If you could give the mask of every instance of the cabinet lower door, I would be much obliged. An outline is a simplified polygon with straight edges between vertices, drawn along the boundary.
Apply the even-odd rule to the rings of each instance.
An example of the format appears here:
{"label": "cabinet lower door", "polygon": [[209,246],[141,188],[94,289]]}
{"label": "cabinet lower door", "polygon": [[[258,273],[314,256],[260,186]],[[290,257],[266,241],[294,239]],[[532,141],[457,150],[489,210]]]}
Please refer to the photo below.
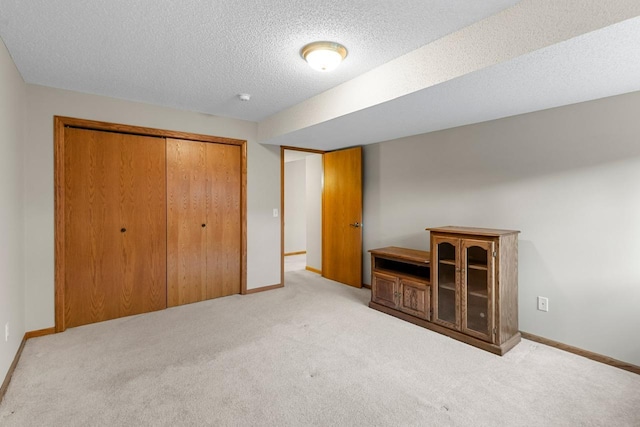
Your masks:
{"label": "cabinet lower door", "polygon": [[461,244],[462,278],[462,332],[487,341],[492,342],[494,325],[493,313],[494,287],[494,242],[490,241],[464,239]]}
{"label": "cabinet lower door", "polygon": [[388,275],[382,273],[374,272],[372,279],[372,300],[377,303],[392,308],[397,308],[399,282],[396,277]]}
{"label": "cabinet lower door", "polygon": [[400,310],[407,313],[425,320],[430,320],[430,288],[428,285],[405,279],[400,279],[401,298],[400,299]]}

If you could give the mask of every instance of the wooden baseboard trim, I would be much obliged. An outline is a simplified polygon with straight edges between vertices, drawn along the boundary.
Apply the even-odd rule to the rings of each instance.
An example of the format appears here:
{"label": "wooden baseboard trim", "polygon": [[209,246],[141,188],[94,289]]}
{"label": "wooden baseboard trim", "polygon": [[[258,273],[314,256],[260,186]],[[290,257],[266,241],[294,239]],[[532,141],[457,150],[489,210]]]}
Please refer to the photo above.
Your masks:
{"label": "wooden baseboard trim", "polygon": [[370,284],[364,284],[363,282],[362,287],[370,290],[372,289],[372,288]]}
{"label": "wooden baseboard trim", "polygon": [[11,365],[0,388],[0,401],[1,403],[7,390],[13,374],[20,358],[25,345],[28,339],[53,334],[56,332],[54,327],[50,327],[52,328],[48,328],[32,331],[28,331],[25,333]]}
{"label": "wooden baseboard trim", "polygon": [[640,375],[640,366],[635,365],[592,352],[542,337],[536,335],[521,331],[522,338],[530,340],[556,348],[596,361],[602,363]]}
{"label": "wooden baseboard trim", "polygon": [[284,256],[290,256],[297,255],[306,254],[306,251],[298,251],[296,252],[284,253]]}
{"label": "wooden baseboard trim", "polygon": [[321,275],[322,275],[322,271],[314,268],[312,267],[307,266],[306,265],[305,270]]}
{"label": "wooden baseboard trim", "polygon": [[0,404],[4,397],[10,383],[11,379],[19,360],[26,342],[27,340],[26,334],[25,334],[18,349],[13,361],[9,368],[1,387],[0,388]]}
{"label": "wooden baseboard trim", "polygon": [[50,327],[52,328],[47,328],[33,331],[29,331],[25,333],[25,339],[28,339],[53,334],[55,333],[55,327]]}
{"label": "wooden baseboard trim", "polygon": [[284,287],[284,285],[280,284],[276,284],[274,285],[257,288],[251,289],[246,290],[246,294],[250,294],[262,292],[280,288]]}

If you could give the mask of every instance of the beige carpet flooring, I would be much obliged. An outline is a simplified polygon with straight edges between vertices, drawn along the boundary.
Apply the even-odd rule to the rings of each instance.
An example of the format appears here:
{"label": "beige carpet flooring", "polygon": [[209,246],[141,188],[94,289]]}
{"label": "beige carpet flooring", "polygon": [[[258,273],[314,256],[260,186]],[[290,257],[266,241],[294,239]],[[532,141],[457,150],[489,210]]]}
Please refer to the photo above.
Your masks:
{"label": "beige carpet flooring", "polygon": [[640,376],[526,340],[502,358],[367,308],[370,291],[350,288],[323,279],[307,270],[287,273],[286,288],[245,296],[235,296],[67,330],[63,333],[29,340],[0,409],[0,425],[8,426],[411,426],[640,426]]}
{"label": "beige carpet flooring", "polygon": [[306,254],[300,254],[296,255],[290,255],[284,257],[284,268],[285,272],[304,270],[306,269]]}

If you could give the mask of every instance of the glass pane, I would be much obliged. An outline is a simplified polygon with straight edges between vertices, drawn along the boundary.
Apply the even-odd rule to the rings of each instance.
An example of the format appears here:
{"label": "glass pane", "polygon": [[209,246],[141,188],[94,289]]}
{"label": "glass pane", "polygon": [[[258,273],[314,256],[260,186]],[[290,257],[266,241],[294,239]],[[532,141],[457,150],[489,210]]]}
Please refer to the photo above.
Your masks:
{"label": "glass pane", "polygon": [[467,248],[467,263],[466,280],[467,296],[467,328],[487,335],[489,334],[488,313],[488,272],[487,265],[488,250],[475,246]]}
{"label": "glass pane", "polygon": [[488,251],[484,248],[476,246],[467,248],[467,264],[478,265],[486,267],[487,263]]}
{"label": "glass pane", "polygon": [[455,252],[455,247],[449,243],[439,243],[438,248],[438,318],[451,323],[456,323],[455,300],[456,278],[455,271],[456,267]]}

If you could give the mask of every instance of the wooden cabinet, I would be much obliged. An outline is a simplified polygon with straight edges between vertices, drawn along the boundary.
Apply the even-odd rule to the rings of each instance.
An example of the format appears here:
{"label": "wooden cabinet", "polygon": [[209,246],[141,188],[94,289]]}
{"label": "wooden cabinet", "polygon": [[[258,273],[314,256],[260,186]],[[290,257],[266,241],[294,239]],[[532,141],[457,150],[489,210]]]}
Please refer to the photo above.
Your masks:
{"label": "wooden cabinet", "polygon": [[429,252],[395,247],[370,250],[372,259],[372,303],[377,304],[426,320],[430,319],[430,285],[429,280],[430,274],[429,265],[430,259]]}
{"label": "wooden cabinet", "polygon": [[517,296],[517,231],[456,227],[428,228],[431,233],[431,252],[392,247],[371,250],[372,258],[372,297],[370,307],[500,355],[505,353],[519,342]]}
{"label": "wooden cabinet", "polygon": [[454,333],[462,333],[465,341],[498,354],[503,354],[520,341],[518,328],[517,291],[517,231],[473,228],[465,227],[442,227],[428,229],[431,233],[431,254],[433,297],[433,323],[449,329],[454,337],[460,337]]}

